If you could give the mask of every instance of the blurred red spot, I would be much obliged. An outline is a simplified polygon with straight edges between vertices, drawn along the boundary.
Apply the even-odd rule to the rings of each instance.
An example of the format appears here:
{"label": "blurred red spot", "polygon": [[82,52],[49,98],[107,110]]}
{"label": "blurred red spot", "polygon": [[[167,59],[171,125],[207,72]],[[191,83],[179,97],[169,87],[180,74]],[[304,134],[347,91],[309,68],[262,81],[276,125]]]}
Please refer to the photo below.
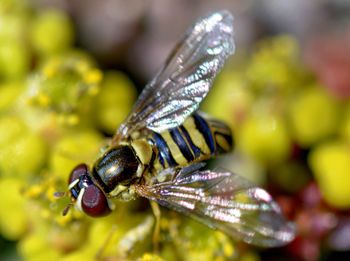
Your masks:
{"label": "blurred red spot", "polygon": [[315,73],[317,78],[323,83],[332,94],[339,98],[345,99],[350,96],[350,27],[349,30],[338,35],[338,34],[331,33],[317,37],[312,38],[306,45],[304,53],[305,62],[309,65],[311,70]]}

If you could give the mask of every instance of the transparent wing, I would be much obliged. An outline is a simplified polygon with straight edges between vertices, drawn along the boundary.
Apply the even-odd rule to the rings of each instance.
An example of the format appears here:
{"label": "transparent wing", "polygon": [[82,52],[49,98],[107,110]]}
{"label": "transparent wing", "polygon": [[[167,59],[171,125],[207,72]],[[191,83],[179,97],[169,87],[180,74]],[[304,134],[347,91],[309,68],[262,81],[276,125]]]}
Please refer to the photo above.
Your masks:
{"label": "transparent wing", "polygon": [[265,190],[252,186],[249,182],[237,175],[229,172],[220,172],[192,170],[179,172],[175,179],[169,182],[156,184],[151,186],[142,185],[136,188],[140,195],[155,201],[164,206],[185,214],[194,218],[204,223],[210,227],[219,229],[238,240],[242,240],[248,243],[265,247],[272,247],[284,245],[293,240],[295,233],[294,226],[283,217],[279,207]]}
{"label": "transparent wing", "polygon": [[158,132],[178,126],[193,112],[198,108],[199,104],[208,93],[213,80],[223,66],[225,60],[234,52],[233,29],[233,17],[228,11],[222,11],[211,14],[199,20],[194,26],[187,31],[183,40],[178,44],[169,57],[165,65],[151,82],[145,87],[132,111],[126,120],[117,131],[116,139],[128,138],[133,132],[142,130],[145,128]]}

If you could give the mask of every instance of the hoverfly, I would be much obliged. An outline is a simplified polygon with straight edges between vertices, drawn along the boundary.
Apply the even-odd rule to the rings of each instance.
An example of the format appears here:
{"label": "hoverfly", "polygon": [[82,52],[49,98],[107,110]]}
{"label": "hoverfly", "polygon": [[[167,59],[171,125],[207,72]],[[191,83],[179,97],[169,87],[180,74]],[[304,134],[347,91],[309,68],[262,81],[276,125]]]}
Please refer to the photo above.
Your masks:
{"label": "hoverfly", "polygon": [[194,218],[213,228],[219,229],[236,239],[260,246],[279,246],[290,242],[294,237],[294,226],[285,220],[278,206],[266,191],[251,184],[234,173],[224,171],[202,170],[203,162],[218,154],[230,151],[232,147],[232,138],[230,130],[226,125],[197,111],[200,103],[208,93],[215,77],[223,66],[226,59],[234,53],[235,46],[233,38],[233,17],[228,11],[222,11],[213,13],[199,20],[187,32],[184,38],[173,51],[164,66],[152,81],[144,88],[130,114],[117,131],[105,153],[96,161],[91,171],[86,164],[81,164],[74,168],[70,175],[68,187],[72,201],[76,208],[93,217],[104,216],[112,211],[111,199],[131,200],[139,196],[147,198],[159,204]]}

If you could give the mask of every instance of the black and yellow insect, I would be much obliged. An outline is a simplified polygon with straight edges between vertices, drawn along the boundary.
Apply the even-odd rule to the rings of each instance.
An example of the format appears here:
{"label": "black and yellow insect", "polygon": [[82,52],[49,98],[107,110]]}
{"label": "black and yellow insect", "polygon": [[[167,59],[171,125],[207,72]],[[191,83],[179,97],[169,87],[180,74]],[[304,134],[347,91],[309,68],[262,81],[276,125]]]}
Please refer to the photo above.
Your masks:
{"label": "black and yellow insect", "polygon": [[223,123],[207,116],[197,110],[200,103],[208,93],[215,77],[222,67],[226,59],[234,52],[233,29],[233,17],[226,11],[211,14],[201,19],[188,30],[183,40],[177,45],[164,66],[156,76],[144,89],[130,114],[117,131],[108,149],[95,163],[90,171],[86,164],[80,164],[72,171],[69,181],[69,189],[72,200],[76,207],[91,216],[103,216],[112,211],[111,199],[131,200],[139,196],[145,197],[167,207],[193,217],[211,227],[220,229],[232,237],[261,246],[276,246],[286,244],[294,238],[294,227],[285,220],[278,206],[266,191],[251,184],[237,175],[226,171],[200,170],[205,166],[202,162],[216,155],[230,151],[232,147],[232,136],[229,128]]}

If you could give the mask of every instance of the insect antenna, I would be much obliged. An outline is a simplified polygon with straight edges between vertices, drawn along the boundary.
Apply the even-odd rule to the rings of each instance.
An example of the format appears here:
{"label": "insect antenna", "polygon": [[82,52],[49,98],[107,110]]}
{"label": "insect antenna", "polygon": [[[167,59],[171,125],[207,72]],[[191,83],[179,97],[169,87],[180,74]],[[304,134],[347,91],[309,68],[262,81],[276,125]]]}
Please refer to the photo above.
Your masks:
{"label": "insect antenna", "polygon": [[66,216],[70,209],[74,204],[73,202],[70,202],[64,209],[62,212],[62,215],[65,216]]}
{"label": "insect antenna", "polygon": [[67,195],[67,191],[57,191],[53,193],[54,197],[59,199],[60,198],[66,197]]}
{"label": "insect antenna", "polygon": [[[68,191],[56,191],[58,192],[54,192],[54,197],[58,198],[59,199],[65,197],[69,196],[68,195]],[[62,214],[64,216],[66,216],[70,209],[74,204],[75,203],[71,202],[63,209]]]}

